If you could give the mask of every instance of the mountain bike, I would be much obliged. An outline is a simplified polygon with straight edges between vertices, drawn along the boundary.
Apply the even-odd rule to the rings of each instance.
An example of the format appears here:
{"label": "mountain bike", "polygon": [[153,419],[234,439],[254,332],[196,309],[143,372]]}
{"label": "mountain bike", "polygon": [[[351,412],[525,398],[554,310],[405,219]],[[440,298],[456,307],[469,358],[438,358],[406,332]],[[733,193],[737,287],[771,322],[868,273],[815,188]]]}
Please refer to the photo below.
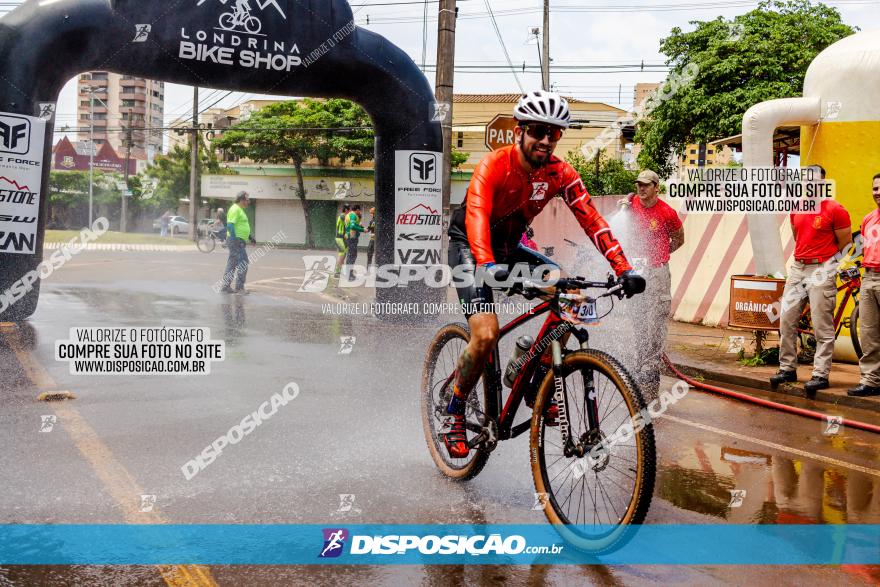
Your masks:
{"label": "mountain bike", "polygon": [[[838,293],[843,291],[844,295],[837,307],[833,319],[835,330],[835,339],[839,336],[843,327],[849,328],[851,341],[857,358],[862,358],[862,351],[858,335],[859,307],[859,300],[858,296],[861,284],[860,261],[855,261],[855,266],[839,271],[838,276],[841,284],[837,289]],[[810,305],[807,303],[799,319],[797,327],[798,337],[798,362],[803,363],[811,363],[815,354],[816,346],[816,341],[811,320]],[[844,312],[851,298],[855,304],[848,317],[844,317]]]}
{"label": "mountain bike", "polygon": [[[653,430],[650,422],[624,439],[614,434],[625,424],[630,425],[646,404],[633,378],[613,356],[589,347],[589,336],[585,326],[597,322],[596,300],[607,297],[614,297],[623,298],[622,284],[610,277],[607,282],[592,282],[578,277],[559,280],[552,292],[526,284],[512,288],[508,293],[519,293],[528,299],[541,298],[541,303],[501,328],[499,340],[536,316],[548,315],[533,346],[523,356],[506,401],[502,402],[502,384],[497,344],[480,380],[468,397],[465,413],[469,455],[461,459],[449,457],[441,435],[452,424],[446,412],[451,395],[455,366],[470,337],[465,324],[448,324],[439,330],[430,344],[424,364],[421,405],[424,432],[432,460],[443,474],[454,480],[471,479],[481,471],[498,442],[529,432],[531,465],[535,488],[546,516],[565,540],[578,549],[593,553],[609,552],[625,542],[633,525],[643,522],[651,501],[655,479],[656,458]],[[513,423],[520,404],[533,399],[532,415],[518,424]],[[596,299],[582,293],[586,289],[605,289]],[[579,349],[564,348],[569,333],[577,342]]]}

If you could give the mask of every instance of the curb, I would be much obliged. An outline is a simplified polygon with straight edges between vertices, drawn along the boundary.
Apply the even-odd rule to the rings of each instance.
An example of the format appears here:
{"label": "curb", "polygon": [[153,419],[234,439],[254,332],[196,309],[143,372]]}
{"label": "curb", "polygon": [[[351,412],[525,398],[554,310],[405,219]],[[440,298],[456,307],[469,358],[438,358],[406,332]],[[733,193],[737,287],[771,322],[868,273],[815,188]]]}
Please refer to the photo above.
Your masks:
{"label": "curb", "polygon": [[[142,252],[146,251],[155,252],[169,252],[192,251],[198,251],[197,247],[193,244],[188,244],[184,246],[166,245],[144,244],[129,243],[123,244],[101,243],[90,243],[80,249],[86,251],[107,251],[130,252]],[[56,250],[66,243],[44,243],[43,250]]]}
{"label": "curb", "polygon": [[[767,379],[746,376],[717,371],[694,365],[682,360],[681,355],[674,358],[670,357],[675,367],[688,376],[700,377],[708,381],[731,384],[741,387],[763,391],[773,395],[795,397],[801,399],[806,399],[803,384],[785,384],[773,391]],[[875,411],[880,407],[880,402],[874,399],[861,397],[853,397],[842,394],[829,393],[828,390],[820,390],[813,401],[825,403],[837,406],[843,406]],[[748,393],[748,391],[740,389],[739,392]]]}

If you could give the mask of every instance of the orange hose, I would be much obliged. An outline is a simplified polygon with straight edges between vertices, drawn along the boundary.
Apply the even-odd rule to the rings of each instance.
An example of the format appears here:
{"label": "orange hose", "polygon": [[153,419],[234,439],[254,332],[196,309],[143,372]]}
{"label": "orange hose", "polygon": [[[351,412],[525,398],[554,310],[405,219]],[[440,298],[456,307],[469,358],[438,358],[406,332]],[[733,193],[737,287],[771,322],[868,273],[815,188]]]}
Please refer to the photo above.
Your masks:
{"label": "orange hose", "polygon": [[[827,414],[788,405],[759,398],[746,394],[703,383],[689,377],[680,372],[670,360],[665,353],[663,359],[666,365],[680,378],[693,387],[743,401],[810,418],[821,420],[827,420]],[[880,434],[880,426],[858,421],[844,419],[841,423],[845,426]]]}

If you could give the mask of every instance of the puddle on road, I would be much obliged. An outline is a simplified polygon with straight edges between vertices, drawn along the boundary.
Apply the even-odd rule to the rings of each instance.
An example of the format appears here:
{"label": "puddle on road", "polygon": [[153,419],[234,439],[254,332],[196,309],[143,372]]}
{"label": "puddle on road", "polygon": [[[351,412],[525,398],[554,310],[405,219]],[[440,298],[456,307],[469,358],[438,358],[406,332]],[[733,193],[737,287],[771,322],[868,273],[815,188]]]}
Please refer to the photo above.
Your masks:
{"label": "puddle on road", "polygon": [[832,469],[821,463],[698,441],[692,446],[678,450],[674,460],[662,459],[658,470],[656,495],[683,509],[720,518],[732,523],[803,524],[817,523],[838,524],[880,524],[880,478],[849,469]]}

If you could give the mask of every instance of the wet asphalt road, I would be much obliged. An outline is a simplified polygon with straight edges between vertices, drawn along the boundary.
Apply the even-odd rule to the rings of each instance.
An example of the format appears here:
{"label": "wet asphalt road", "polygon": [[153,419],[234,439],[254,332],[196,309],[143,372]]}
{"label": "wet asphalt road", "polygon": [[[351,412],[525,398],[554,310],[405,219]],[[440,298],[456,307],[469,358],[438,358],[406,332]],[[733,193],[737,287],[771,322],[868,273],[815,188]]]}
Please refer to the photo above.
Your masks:
{"label": "wet asphalt road", "polygon": [[[534,501],[526,435],[500,444],[480,476],[465,484],[450,483],[438,474],[425,447],[419,411],[419,385],[425,348],[442,319],[426,324],[389,324],[370,317],[329,315],[321,305],[341,302],[328,293],[297,293],[304,274],[301,251],[273,251],[251,267],[248,296],[222,296],[211,291],[226,258],[219,250],[213,253],[89,252],[80,255],[44,283],[39,309],[30,322],[0,326],[0,428],[3,432],[1,523],[483,523],[542,523],[544,514],[530,510]],[[659,459],[656,490],[647,523],[880,523],[880,438],[848,428],[833,436],[824,436],[822,423],[692,391],[656,427]],[[860,567],[600,567],[550,566],[518,567],[222,567],[185,570],[177,577],[156,567],[0,567],[0,584],[179,585],[206,575],[219,585],[393,585],[506,584],[517,585],[778,583],[865,584],[880,581],[879,569]],[[213,338],[226,340],[227,360],[214,364],[210,376],[74,376],[54,356],[55,340],[67,339],[71,326],[209,326]],[[179,467],[288,383],[297,382],[300,396],[191,480],[184,479]],[[78,399],[62,403],[37,403],[35,396],[48,387],[74,392]],[[876,416],[849,409],[835,412],[850,418],[877,422]],[[153,512],[141,513],[141,493],[157,496]],[[339,513],[340,494],[355,495],[352,512]],[[50,433],[39,431],[43,415],[56,415],[58,423]],[[741,507],[728,507],[733,489],[747,490]],[[351,354],[339,354],[343,335],[357,338]],[[592,343],[603,349],[602,335]]]}

